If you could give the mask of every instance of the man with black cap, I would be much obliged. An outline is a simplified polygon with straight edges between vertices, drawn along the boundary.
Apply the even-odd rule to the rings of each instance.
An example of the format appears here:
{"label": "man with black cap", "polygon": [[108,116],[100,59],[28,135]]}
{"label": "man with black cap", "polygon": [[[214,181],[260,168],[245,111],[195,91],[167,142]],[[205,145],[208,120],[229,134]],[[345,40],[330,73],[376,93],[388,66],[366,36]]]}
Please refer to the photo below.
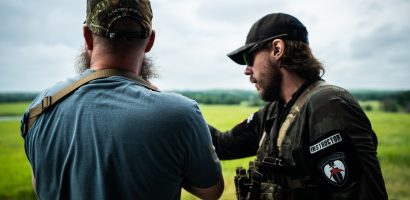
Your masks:
{"label": "man with black cap", "polygon": [[23,117],[21,131],[24,138],[25,149],[33,171],[33,184],[37,195],[41,199],[180,199],[181,187],[203,199],[216,199],[220,197],[224,187],[220,163],[213,148],[209,130],[196,103],[179,95],[157,91],[147,80],[152,75],[151,68],[144,55],[153,47],[155,35],[152,29],[152,12],[149,0],[87,0],[87,18],[83,30],[85,49],[80,63],[84,63],[78,76],[58,84],[42,92],[31,104]]}
{"label": "man with black cap", "polygon": [[293,16],[281,13],[275,13],[264,16],[253,25],[247,37],[245,45],[227,55],[239,65],[246,65],[245,73],[255,85],[260,97],[268,104],[229,131],[223,133],[209,125],[213,142],[220,160],[235,159],[256,155],[256,160],[250,163],[249,171],[238,167],[235,182],[238,199],[384,199],[388,199],[377,155],[377,139],[369,121],[365,114],[349,92],[342,88],[328,84],[320,78],[324,72],[322,65],[312,54],[308,42],[308,33],[304,25]]}

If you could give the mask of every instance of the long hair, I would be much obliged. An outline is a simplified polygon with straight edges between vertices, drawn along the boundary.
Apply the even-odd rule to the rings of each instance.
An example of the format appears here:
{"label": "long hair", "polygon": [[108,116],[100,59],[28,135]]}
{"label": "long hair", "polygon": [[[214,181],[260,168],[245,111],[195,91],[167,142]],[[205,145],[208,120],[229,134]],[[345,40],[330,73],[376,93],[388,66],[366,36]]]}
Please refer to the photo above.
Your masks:
{"label": "long hair", "polygon": [[308,44],[300,41],[285,40],[285,51],[281,61],[281,66],[290,71],[307,80],[317,79],[323,76],[325,72],[325,70],[321,62],[314,57]]}

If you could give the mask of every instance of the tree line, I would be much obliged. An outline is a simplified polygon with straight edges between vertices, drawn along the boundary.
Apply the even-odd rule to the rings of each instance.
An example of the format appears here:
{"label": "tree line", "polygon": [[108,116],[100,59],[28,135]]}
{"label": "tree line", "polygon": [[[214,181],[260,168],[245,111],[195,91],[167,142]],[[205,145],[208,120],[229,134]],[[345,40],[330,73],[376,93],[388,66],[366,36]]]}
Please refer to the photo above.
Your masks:
{"label": "tree line", "polygon": [[[245,90],[205,90],[203,91],[173,91],[196,101],[201,104],[219,104],[236,105],[240,104],[250,106],[261,106],[265,104],[259,97],[257,92]],[[359,101],[380,101],[380,110],[391,112],[397,112],[399,111],[410,112],[410,90],[402,91],[362,90],[351,90],[352,95]],[[27,102],[31,101],[36,97],[37,93],[31,93],[15,92],[13,93],[0,93],[0,103],[11,102]],[[370,110],[374,109],[370,105],[366,105],[365,110]]]}

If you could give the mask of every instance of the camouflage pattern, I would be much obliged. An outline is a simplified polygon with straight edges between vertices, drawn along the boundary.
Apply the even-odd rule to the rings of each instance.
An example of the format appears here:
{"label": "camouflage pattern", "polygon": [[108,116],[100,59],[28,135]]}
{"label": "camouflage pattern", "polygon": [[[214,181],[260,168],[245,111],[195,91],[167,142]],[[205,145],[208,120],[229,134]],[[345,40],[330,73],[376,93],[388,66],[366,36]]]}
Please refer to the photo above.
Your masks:
{"label": "camouflage pattern", "polygon": [[[370,122],[356,101],[349,92],[342,88],[327,84],[323,80],[312,84],[318,86],[313,89],[309,88],[301,92],[296,101],[285,115],[281,115],[288,107],[281,109],[279,102],[271,102],[251,116],[251,120],[245,120],[227,132],[221,132],[210,125],[211,136],[218,155],[221,160],[241,158],[256,155],[256,163],[262,163],[268,158],[281,159],[286,164],[271,168],[270,172],[264,173],[263,181],[259,188],[259,199],[388,199],[383,178],[377,156],[377,138],[372,129]],[[302,92],[308,93],[305,97]],[[303,105],[300,101],[306,101]]]}
{"label": "camouflage pattern", "polygon": [[[294,104],[285,119],[281,126],[278,134],[277,143],[277,147],[281,158],[286,158],[288,163],[291,165],[295,165],[296,164],[291,154],[293,149],[297,149],[291,147],[295,145],[295,141],[300,141],[301,134],[288,134],[291,133],[298,133],[296,132],[289,132],[288,130],[305,104],[308,98],[308,94],[313,92],[326,84],[326,82],[318,81],[307,88],[301,95]],[[297,132],[300,133],[302,132]]]}
{"label": "camouflage pattern", "polygon": [[152,28],[152,20],[153,16],[151,6],[149,0],[87,0],[87,15],[86,24],[90,29],[94,33],[101,36],[108,37],[108,33],[110,32],[111,25],[118,19],[124,17],[128,17],[132,18],[136,20],[141,24],[144,29],[144,35],[142,39],[147,38],[151,34]]}

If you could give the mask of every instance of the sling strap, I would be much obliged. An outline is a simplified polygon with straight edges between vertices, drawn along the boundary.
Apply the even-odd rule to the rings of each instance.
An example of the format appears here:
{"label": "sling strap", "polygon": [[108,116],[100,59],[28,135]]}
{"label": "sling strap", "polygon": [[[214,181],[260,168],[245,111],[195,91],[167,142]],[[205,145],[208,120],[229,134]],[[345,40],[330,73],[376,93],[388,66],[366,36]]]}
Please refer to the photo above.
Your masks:
{"label": "sling strap", "polygon": [[292,107],[279,130],[279,132],[277,140],[277,146],[279,151],[281,151],[281,148],[287,134],[289,128],[296,118],[296,117],[299,113],[301,109],[305,104],[307,100],[309,94],[313,93],[315,91],[320,88],[320,86],[326,85],[327,84],[323,81],[316,81],[318,82],[314,83],[307,88],[299,97]]}
{"label": "sling strap", "polygon": [[40,103],[28,110],[28,119],[25,119],[24,122],[23,133],[21,134],[25,137],[28,131],[37,119],[45,110],[51,106],[56,104],[79,88],[93,80],[104,78],[112,76],[118,76],[123,77],[132,81],[141,86],[153,91],[159,91],[147,81],[143,79],[135,74],[129,71],[117,69],[106,69],[102,70],[98,70],[84,77],[83,77],[64,88],[57,92],[51,96],[44,97]]}
{"label": "sling strap", "polygon": [[[317,81],[306,88],[298,98],[292,106],[283,123],[279,130],[278,135],[276,142],[277,148],[281,152],[283,144],[286,140],[286,137],[289,137],[288,132],[289,129],[299,113],[300,113],[301,109],[306,103],[308,99],[310,94],[314,93],[322,87],[328,84],[323,81]],[[315,183],[311,183],[311,177],[307,176],[305,177],[293,178],[285,175],[283,172],[275,171],[272,175],[274,183],[287,187],[285,188],[295,189],[311,187],[315,187]],[[280,169],[287,165],[283,159],[279,157],[266,157],[261,163],[266,166],[270,169]],[[265,131],[260,142],[260,146],[258,151],[260,151],[262,144],[266,142],[267,138],[266,137],[267,133]],[[275,130],[272,127],[271,131]]]}

